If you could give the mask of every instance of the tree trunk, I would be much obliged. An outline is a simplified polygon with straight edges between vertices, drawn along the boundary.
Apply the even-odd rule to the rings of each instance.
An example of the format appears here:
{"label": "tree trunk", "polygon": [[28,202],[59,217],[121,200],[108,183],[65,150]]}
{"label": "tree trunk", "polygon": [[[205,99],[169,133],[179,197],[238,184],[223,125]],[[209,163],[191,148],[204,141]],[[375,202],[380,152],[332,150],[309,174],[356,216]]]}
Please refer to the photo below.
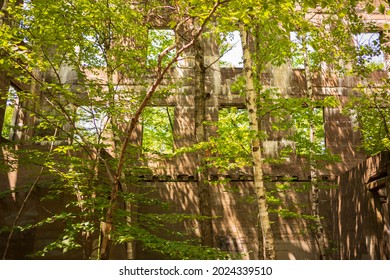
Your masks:
{"label": "tree trunk", "polygon": [[[317,244],[319,252],[319,259],[325,259],[325,249],[326,245],[324,232],[319,212],[319,195],[318,180],[318,172],[315,161],[313,157],[315,150],[313,150],[316,140],[316,128],[313,122],[313,118],[309,119],[310,129],[309,131],[310,135],[310,141],[311,145],[309,157],[309,161],[311,190],[311,199],[312,203],[311,210],[313,217],[314,215],[315,231],[315,237]],[[304,63],[306,82],[306,86],[307,96],[310,100],[310,101],[314,101],[313,96],[313,90],[311,78],[311,73],[309,57],[307,46],[306,34],[304,34],[302,38],[302,42],[304,53]],[[315,108],[311,102],[309,102],[309,106],[310,114],[314,112]]]}
{"label": "tree trunk", "polygon": [[[126,222],[129,226],[133,225],[137,223],[137,212],[138,208],[135,202],[133,203],[125,201],[124,204],[125,211],[129,213],[126,217]],[[129,260],[135,260],[136,258],[136,241],[128,241],[125,243],[126,255],[126,259]],[[129,193],[137,193],[138,191],[138,187],[133,184],[129,184],[131,185],[126,187],[126,192]]]}
{"label": "tree trunk", "polygon": [[[276,259],[274,244],[274,239],[269,218],[268,207],[266,199],[266,194],[263,177],[261,144],[260,140],[257,136],[251,143],[253,165],[254,185],[256,193],[258,209],[258,222],[261,232],[259,232],[259,245],[263,244],[263,248],[259,250],[259,259],[265,259],[272,260]],[[254,86],[253,70],[253,65],[251,56],[251,52],[249,44],[250,32],[246,30],[242,24],[240,28],[244,61],[244,74],[246,81],[246,93],[245,100],[249,118],[250,128],[253,131],[258,135],[261,129],[261,127],[257,117],[257,97]]]}
{"label": "tree trunk", "polygon": [[[0,143],[4,142],[4,140],[2,140],[2,135],[1,135],[4,123],[4,119],[7,99],[10,83],[9,77],[8,77],[6,72],[2,71],[0,73]],[[8,13],[7,10],[9,2],[8,0],[0,0],[0,28],[3,24],[13,26],[15,23]],[[11,5],[19,5],[23,2],[21,0],[17,0],[16,2]]]}
{"label": "tree trunk", "polygon": [[[206,119],[206,103],[205,80],[204,52],[202,39],[198,38],[194,44],[195,56],[195,122],[196,139],[197,143],[204,142],[208,140],[206,129],[204,122]],[[198,191],[200,215],[204,217],[211,217],[206,219],[202,218],[199,222],[200,227],[201,243],[202,245],[212,247],[213,245],[213,230],[211,218],[212,214],[210,202],[210,187],[208,181],[208,169],[202,167],[200,171],[197,172],[198,180]],[[207,151],[202,150],[198,152],[198,162],[201,167],[203,165]]]}
{"label": "tree trunk", "polygon": [[0,143],[3,142],[1,133],[3,128],[5,118],[5,113],[8,93],[10,84],[9,80],[7,76],[4,72],[0,72]]}
{"label": "tree trunk", "polygon": [[116,202],[121,183],[121,177],[123,168],[125,164],[125,157],[128,146],[131,140],[131,136],[137,125],[140,117],[144,109],[151,99],[159,86],[163,80],[164,77],[182,53],[193,46],[199,38],[208,22],[216,11],[221,3],[219,1],[213,5],[212,9],[204,20],[201,26],[196,30],[194,35],[190,41],[178,49],[174,58],[173,57],[166,66],[161,66],[162,58],[172,49],[177,45],[170,46],[160,53],[158,60],[158,64],[156,73],[157,75],[147,91],[142,101],[139,105],[129,124],[125,130],[124,138],[121,142],[121,146],[118,155],[118,160],[115,174],[113,175],[112,182],[110,200],[104,222],[101,223],[101,227],[100,258],[103,259],[108,258],[111,243],[110,236],[113,224],[113,217],[116,206]]}

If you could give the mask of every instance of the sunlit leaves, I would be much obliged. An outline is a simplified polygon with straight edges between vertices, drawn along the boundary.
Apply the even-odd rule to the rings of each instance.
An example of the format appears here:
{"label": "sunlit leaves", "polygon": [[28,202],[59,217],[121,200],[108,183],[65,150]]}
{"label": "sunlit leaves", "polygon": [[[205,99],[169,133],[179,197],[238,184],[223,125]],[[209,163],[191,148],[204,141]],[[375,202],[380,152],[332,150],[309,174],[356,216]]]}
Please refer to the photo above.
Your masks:
{"label": "sunlit leaves", "polygon": [[368,155],[374,155],[382,151],[386,151],[390,150],[390,129],[390,105],[389,86],[390,82],[387,78],[384,85],[380,86],[376,86],[371,84],[367,85],[362,85],[358,89],[359,96],[352,97],[348,105],[345,109],[346,112],[355,119],[355,128],[361,132],[362,136],[362,147]]}
{"label": "sunlit leaves", "polygon": [[160,57],[163,51],[175,45],[175,34],[173,30],[165,29],[151,29],[148,33],[148,38],[149,40],[148,45],[147,62],[148,66],[152,67],[156,67],[161,59],[161,63],[164,67],[173,57],[175,52],[174,48],[170,50],[162,57]]}
{"label": "sunlit leaves", "polygon": [[142,56],[143,48],[135,48],[131,41],[134,37],[145,38],[145,30],[141,24],[137,25],[142,18],[141,14],[134,10],[129,3],[125,4],[121,1],[112,0],[107,2],[101,1],[92,2],[88,1],[75,1],[34,1],[34,5],[25,10],[26,15],[24,20],[25,34],[26,40],[35,47],[40,49],[45,57],[51,60],[51,66],[58,68],[64,63],[69,64],[81,71],[87,68],[94,69],[109,65],[114,69],[132,65],[134,65],[136,58]]}
{"label": "sunlit leaves", "polygon": [[246,166],[251,166],[250,147],[251,140],[256,136],[249,128],[248,112],[243,109],[238,109],[234,107],[229,108],[224,108],[219,111],[219,118],[218,122],[211,125],[216,125],[218,136],[216,137],[211,137],[209,145],[212,155],[208,160],[211,166],[215,167],[222,171],[232,170]]}
{"label": "sunlit leaves", "polygon": [[174,132],[174,107],[148,107],[144,110],[142,119],[143,129],[142,147],[144,152],[148,152],[162,154],[169,154],[173,153],[174,149],[174,144],[173,140]]}
{"label": "sunlit leaves", "polygon": [[128,241],[138,240],[142,242],[144,248],[156,252],[160,253],[175,259],[184,259],[191,260],[198,259],[202,260],[213,259],[223,259],[232,258],[227,253],[214,248],[208,248],[199,246],[193,241],[182,242],[171,240],[166,240],[136,225],[121,225],[118,230],[121,234],[119,236],[115,235],[114,237],[121,243],[130,242]]}

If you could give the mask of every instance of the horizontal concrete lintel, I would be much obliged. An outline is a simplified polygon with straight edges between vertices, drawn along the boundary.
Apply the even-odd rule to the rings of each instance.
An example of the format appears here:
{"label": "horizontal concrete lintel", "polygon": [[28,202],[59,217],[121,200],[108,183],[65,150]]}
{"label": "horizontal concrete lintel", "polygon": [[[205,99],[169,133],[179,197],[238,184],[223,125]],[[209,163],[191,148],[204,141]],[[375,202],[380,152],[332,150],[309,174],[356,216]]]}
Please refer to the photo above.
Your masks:
{"label": "horizontal concrete lintel", "polygon": [[366,188],[371,191],[375,191],[379,189],[384,188],[386,184],[386,180],[390,180],[389,176],[385,176],[387,177],[384,177],[377,179],[374,181],[367,183],[366,184]]}

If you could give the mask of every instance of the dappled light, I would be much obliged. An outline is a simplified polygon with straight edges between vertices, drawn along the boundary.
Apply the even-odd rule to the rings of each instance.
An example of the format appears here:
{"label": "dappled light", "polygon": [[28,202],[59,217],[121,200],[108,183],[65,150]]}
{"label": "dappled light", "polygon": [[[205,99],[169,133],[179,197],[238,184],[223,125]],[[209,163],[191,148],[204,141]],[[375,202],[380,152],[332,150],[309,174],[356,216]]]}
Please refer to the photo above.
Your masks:
{"label": "dappled light", "polygon": [[319,4],[314,1],[139,1],[70,1],[66,0],[22,1],[3,1],[0,13],[0,258],[5,259],[146,259],[187,260],[230,259],[260,260],[390,259],[389,156],[390,138],[389,99],[390,81],[387,69],[390,64],[388,27],[390,6],[385,2],[344,1],[342,6],[329,0]]}
{"label": "dappled light", "polygon": [[[17,156],[14,154],[5,146],[6,147],[2,147],[2,158],[4,161],[4,166],[6,166],[7,170],[7,175],[8,179],[9,189],[11,196],[14,201],[16,200],[16,190],[18,174],[18,163]],[[15,146],[16,149],[19,146]]]}

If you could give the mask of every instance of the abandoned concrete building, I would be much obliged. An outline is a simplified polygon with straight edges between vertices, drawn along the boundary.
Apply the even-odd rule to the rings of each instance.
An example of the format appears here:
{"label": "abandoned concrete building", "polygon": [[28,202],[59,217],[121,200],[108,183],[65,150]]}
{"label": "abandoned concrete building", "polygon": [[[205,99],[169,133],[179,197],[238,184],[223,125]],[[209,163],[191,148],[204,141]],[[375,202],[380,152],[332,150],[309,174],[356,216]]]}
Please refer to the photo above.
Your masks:
{"label": "abandoned concrete building", "polygon": [[[369,158],[360,148],[361,134],[354,129],[354,120],[343,113],[341,105],[333,108],[324,107],[321,111],[325,136],[323,141],[327,148],[341,158],[340,162],[328,164],[319,175],[319,180],[329,187],[320,189],[320,211],[327,242],[327,256],[334,259],[390,259],[390,206],[388,196],[390,189],[390,152],[384,152]],[[249,167],[223,172],[211,167],[204,175],[197,170],[201,163],[196,153],[183,153],[172,157],[154,159],[151,154],[145,162],[148,172],[138,177],[140,185],[154,188],[153,197],[170,204],[170,211],[178,213],[202,214],[199,198],[199,184],[208,181],[209,205],[213,233],[211,245],[224,251],[240,254],[243,259],[258,259],[257,205],[254,200],[253,175]],[[221,63],[212,63],[220,58],[219,47],[209,38],[203,38],[200,43],[203,50],[203,63],[210,66],[205,70],[204,85],[206,96],[205,104],[199,99],[193,81],[187,77],[196,77],[194,58],[181,61],[171,70],[169,82],[162,81],[164,87],[173,79],[180,82],[180,86],[173,89],[174,94],[152,100],[149,105],[159,113],[158,108],[166,108],[172,123],[173,148],[177,150],[197,143],[199,135],[196,113],[204,109],[206,121],[217,122],[222,109],[229,108],[245,109],[245,100],[239,93],[233,90],[231,86],[243,72],[242,66],[237,65],[224,67]],[[302,219],[302,215],[310,213],[310,193],[301,190],[310,180],[311,174],[304,159],[291,155],[284,162],[265,165],[266,186],[270,189],[275,189],[275,185],[286,183],[290,188],[276,194],[284,205],[293,205],[300,215],[296,216],[271,214],[277,259],[318,259],[317,241],[310,228],[310,219]],[[63,197],[53,201],[40,199],[47,193],[47,183],[33,190],[26,201],[28,191],[40,172],[40,167],[20,162],[15,169],[0,169],[0,227],[13,226],[17,217],[17,225],[33,224],[45,219],[65,205],[68,198]],[[7,250],[6,259],[23,259],[56,239],[61,231],[57,223],[49,223],[42,226],[19,232],[14,232],[10,240],[8,231],[0,232],[0,254]],[[282,96],[299,97],[306,92],[305,70],[288,63],[278,67],[271,67],[262,75],[264,84],[271,88],[277,88]],[[358,84],[357,78],[349,76],[332,76],[325,69],[312,79],[315,98],[321,99],[332,95],[344,105]],[[35,117],[25,113],[23,106],[30,104],[15,106],[12,122],[13,129],[6,140],[3,136],[1,142],[21,150],[31,148],[27,141],[42,131],[31,125],[36,123]],[[272,158],[278,156],[282,148],[292,144],[279,134],[269,131],[268,138],[262,142],[264,155]],[[22,84],[3,72],[0,75],[0,89],[28,90],[35,86]],[[73,250],[65,253],[61,250],[54,250],[45,256],[51,259],[83,259],[82,250]],[[197,220],[178,222],[172,226],[193,236],[200,236]],[[164,257],[135,244],[132,253],[134,259],[151,259]],[[77,77],[69,66],[64,66],[60,71],[62,82],[72,86],[78,87]],[[378,81],[387,77],[390,64],[390,55],[385,53],[381,57],[385,69],[374,72],[372,79]],[[385,23],[389,24],[389,17],[380,13],[369,15],[380,31]],[[126,259],[126,248],[118,244],[111,252],[111,258]],[[132,138],[134,145],[142,145],[143,132],[142,123],[139,123]],[[141,214],[156,211],[154,205],[138,205],[137,212]],[[203,126],[208,136],[216,135],[216,126]],[[42,142],[40,146],[35,144],[34,149],[48,149],[49,145]],[[3,147],[1,160],[6,161],[10,156]],[[182,55],[193,56],[193,48]],[[15,127],[30,126],[25,131]],[[264,121],[264,127],[268,130],[269,122]],[[2,105],[6,106],[6,100],[1,98]],[[168,28],[160,24],[159,29]]]}

